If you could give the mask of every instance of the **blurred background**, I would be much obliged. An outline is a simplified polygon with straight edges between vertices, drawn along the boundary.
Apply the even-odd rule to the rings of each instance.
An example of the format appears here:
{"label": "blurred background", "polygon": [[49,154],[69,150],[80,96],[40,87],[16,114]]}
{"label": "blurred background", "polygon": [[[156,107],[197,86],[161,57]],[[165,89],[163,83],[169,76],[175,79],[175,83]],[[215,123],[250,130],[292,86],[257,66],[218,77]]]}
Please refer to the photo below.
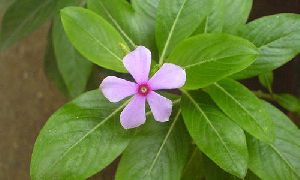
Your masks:
{"label": "blurred background", "polygon": [[[29,172],[31,154],[35,140],[41,128],[52,113],[68,100],[45,76],[43,66],[45,49],[47,44],[47,36],[49,23],[46,23],[36,31],[11,48],[5,51],[0,53],[0,180],[23,180],[30,179]],[[279,93],[290,93],[300,97],[300,57],[298,57],[284,66],[275,71],[274,92]],[[284,12],[300,13],[300,0],[253,0],[254,2],[250,20],[263,16]],[[114,164],[105,170],[104,172],[93,177],[90,179],[113,179],[113,174]],[[254,90],[263,89],[259,84],[256,78],[243,82],[249,87]],[[0,23],[5,10],[11,2],[10,0],[0,0]],[[299,118],[293,114],[288,112],[288,115],[299,125]]]}

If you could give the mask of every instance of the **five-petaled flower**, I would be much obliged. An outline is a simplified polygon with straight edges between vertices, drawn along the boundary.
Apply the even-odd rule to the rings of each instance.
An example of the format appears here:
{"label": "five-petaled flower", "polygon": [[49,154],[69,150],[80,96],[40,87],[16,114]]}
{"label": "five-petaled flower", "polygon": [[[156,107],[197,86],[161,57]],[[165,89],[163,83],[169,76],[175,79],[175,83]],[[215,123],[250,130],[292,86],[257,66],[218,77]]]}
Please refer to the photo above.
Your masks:
{"label": "five-petaled flower", "polygon": [[151,62],[151,53],[147,48],[140,46],[124,57],[123,62],[125,67],[135,80],[136,83],[124,80],[113,76],[109,76],[104,79],[100,85],[100,89],[106,98],[111,102],[117,102],[129,96],[134,95],[132,99],[122,111],[120,117],[121,124],[125,129],[134,128],[144,124],[146,119],[145,109],[146,99],[156,121],[163,122],[168,121],[172,111],[172,101],[154,92],[156,90],[181,88],[183,86],[186,80],[186,74],[183,68],[176,65],[168,63],[163,64],[161,68],[149,79],[148,78]]}

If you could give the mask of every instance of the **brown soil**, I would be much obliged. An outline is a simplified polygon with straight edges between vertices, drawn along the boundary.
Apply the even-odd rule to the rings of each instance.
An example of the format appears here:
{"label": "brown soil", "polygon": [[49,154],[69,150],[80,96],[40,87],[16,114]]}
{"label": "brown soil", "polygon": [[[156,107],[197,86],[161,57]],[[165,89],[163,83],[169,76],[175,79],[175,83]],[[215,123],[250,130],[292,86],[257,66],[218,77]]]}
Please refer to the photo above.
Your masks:
{"label": "brown soil", "polygon": [[[50,115],[60,106],[65,103],[66,99],[46,77],[43,71],[43,61],[47,35],[48,25],[45,25],[12,48],[0,54],[0,148],[0,179],[10,180],[29,179],[29,167],[32,148],[39,131]],[[300,0],[255,0],[255,7],[251,16],[252,18],[280,12],[300,12]],[[276,87],[279,91],[286,92],[297,92],[296,82],[300,83],[298,74],[298,82],[295,73],[298,70],[293,67],[297,67],[299,72],[299,61],[289,63],[288,65],[277,72],[277,76],[280,82],[276,82]],[[106,175],[102,176],[105,179],[112,179],[113,165],[107,171]],[[93,179],[102,179],[99,174]],[[255,87],[257,83],[249,82]],[[289,77],[295,77],[294,79]]]}
{"label": "brown soil", "polygon": [[0,112],[0,163],[0,179],[29,179],[29,163],[34,142],[39,131],[48,118],[58,107],[64,103],[66,99],[63,96],[47,79],[43,71],[43,61],[46,42],[46,34],[49,26],[45,25],[16,46],[1,54],[0,55],[0,101],[1,105]]}

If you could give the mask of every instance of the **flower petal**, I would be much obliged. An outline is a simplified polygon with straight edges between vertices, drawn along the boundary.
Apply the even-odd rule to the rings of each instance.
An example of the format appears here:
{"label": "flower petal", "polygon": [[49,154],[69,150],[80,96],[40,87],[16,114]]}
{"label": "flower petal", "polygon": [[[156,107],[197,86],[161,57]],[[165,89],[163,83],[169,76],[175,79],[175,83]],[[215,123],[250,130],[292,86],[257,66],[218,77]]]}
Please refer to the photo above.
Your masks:
{"label": "flower petal", "polygon": [[154,117],[156,121],[163,122],[164,122],[168,121],[172,111],[172,101],[152,91],[148,94],[147,99],[148,103],[150,107]]}
{"label": "flower petal", "polygon": [[186,74],[184,69],[174,64],[169,63],[165,63],[154,75],[148,82],[152,90],[165,89],[172,89],[179,88],[183,86],[186,80]]}
{"label": "flower petal", "polygon": [[123,110],[121,113],[120,117],[121,125],[126,129],[134,128],[139,126],[145,123],[146,118],[145,111],[145,105],[146,97],[143,96],[135,95],[131,101],[129,103]]}
{"label": "flower petal", "polygon": [[150,69],[151,61],[151,52],[146,48],[142,46],[138,46],[136,49],[124,57],[123,62],[125,67],[128,71],[133,77],[137,83],[144,83],[148,81],[148,77]]}
{"label": "flower petal", "polygon": [[137,89],[137,84],[114,76],[107,76],[102,82],[99,87],[105,97],[111,102],[117,102],[123,99],[136,93]]}

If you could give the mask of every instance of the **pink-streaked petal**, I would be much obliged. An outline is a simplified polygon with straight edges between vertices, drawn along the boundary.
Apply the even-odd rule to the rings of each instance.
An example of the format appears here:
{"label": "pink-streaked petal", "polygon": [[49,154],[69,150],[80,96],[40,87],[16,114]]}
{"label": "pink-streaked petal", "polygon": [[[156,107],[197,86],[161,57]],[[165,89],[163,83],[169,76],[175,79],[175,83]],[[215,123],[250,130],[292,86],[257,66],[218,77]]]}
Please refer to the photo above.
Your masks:
{"label": "pink-streaked petal", "polygon": [[186,79],[186,73],[184,69],[174,64],[169,63],[165,63],[154,75],[148,82],[152,90],[165,89],[174,89],[182,87],[185,83]]}
{"label": "pink-streaked petal", "polygon": [[150,69],[151,61],[151,52],[146,48],[142,46],[138,46],[136,49],[124,57],[123,62],[125,67],[128,71],[133,77],[137,83],[145,83],[148,81],[148,77]]}
{"label": "pink-streaked petal", "polygon": [[145,113],[145,109],[146,97],[137,95],[135,95],[131,101],[129,103],[123,110],[121,113],[120,117],[121,125],[124,127],[122,128],[128,129],[137,127],[145,123],[146,117]]}
{"label": "pink-streaked petal", "polygon": [[163,122],[164,122],[168,121],[172,111],[172,101],[152,91],[148,94],[147,99],[148,103],[150,107],[154,117],[156,121]]}
{"label": "pink-streaked petal", "polygon": [[123,99],[136,93],[137,89],[137,84],[114,76],[107,76],[102,82],[99,87],[105,97],[111,102],[117,102]]}

